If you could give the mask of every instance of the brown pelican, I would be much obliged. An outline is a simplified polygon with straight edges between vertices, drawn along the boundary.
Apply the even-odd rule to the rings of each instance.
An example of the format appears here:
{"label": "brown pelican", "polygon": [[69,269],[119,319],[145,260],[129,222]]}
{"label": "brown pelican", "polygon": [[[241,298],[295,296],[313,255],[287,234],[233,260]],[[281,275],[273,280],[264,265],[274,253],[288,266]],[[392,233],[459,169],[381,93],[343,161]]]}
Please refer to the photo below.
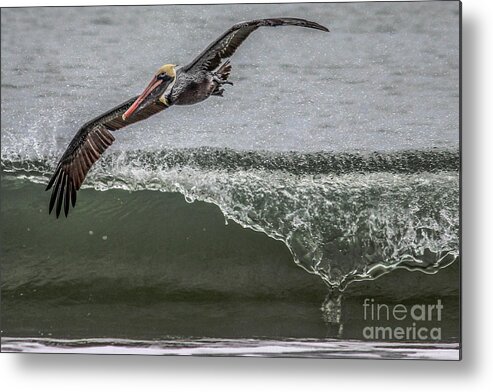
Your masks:
{"label": "brown pelican", "polygon": [[233,26],[212,43],[190,63],[182,67],[177,67],[172,64],[166,64],[159,68],[146,88],[139,97],[134,97],[83,125],[72,140],[59,162],[45,190],[53,188],[49,206],[50,215],[56,204],[56,216],[59,217],[63,203],[65,216],[68,215],[70,204],[75,207],[77,192],[91,167],[115,139],[112,132],[147,118],[173,105],[191,105],[202,101],[213,95],[222,97],[224,84],[233,84],[227,80],[232,69],[228,58],[232,56],[243,41],[254,31],[262,26],[281,26],[285,25],[305,27],[328,32],[327,28],[314,22],[297,18],[275,18],[255,20],[238,23]]}

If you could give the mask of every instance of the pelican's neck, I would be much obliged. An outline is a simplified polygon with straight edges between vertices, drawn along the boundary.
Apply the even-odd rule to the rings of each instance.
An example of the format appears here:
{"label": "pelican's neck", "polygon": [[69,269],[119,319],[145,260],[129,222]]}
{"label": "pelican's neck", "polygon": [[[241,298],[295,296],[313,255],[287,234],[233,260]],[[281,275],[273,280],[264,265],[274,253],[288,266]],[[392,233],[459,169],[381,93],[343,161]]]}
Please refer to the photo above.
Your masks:
{"label": "pelican's neck", "polygon": [[171,95],[171,92],[176,82],[176,73],[175,76],[173,80],[166,89],[164,93],[160,96],[159,101],[163,103],[164,105],[169,106],[170,106],[169,96]]}

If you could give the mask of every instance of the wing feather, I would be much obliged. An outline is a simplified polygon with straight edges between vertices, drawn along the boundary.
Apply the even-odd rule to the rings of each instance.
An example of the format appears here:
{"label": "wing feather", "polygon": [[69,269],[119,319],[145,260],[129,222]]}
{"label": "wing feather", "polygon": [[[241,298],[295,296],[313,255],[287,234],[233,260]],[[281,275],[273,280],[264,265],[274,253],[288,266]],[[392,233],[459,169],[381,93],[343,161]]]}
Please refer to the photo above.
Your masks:
{"label": "wing feather", "polygon": [[65,216],[69,214],[70,204],[75,208],[76,200],[76,193],[80,188],[88,172],[93,165],[115,140],[112,132],[147,118],[167,108],[167,106],[158,101],[137,112],[129,119],[123,120],[122,115],[138,97],[134,97],[83,125],[72,140],[59,162],[45,190],[52,190],[49,206],[49,214],[54,210],[58,218],[63,208]]}
{"label": "wing feather", "polygon": [[190,63],[181,69],[185,72],[214,71],[220,65],[223,60],[232,56],[244,40],[254,31],[260,27],[265,26],[275,27],[276,26],[296,26],[310,28],[328,32],[327,28],[317,23],[298,18],[289,18],[285,17],[281,18],[261,19],[238,23],[233,26],[212,43]]}

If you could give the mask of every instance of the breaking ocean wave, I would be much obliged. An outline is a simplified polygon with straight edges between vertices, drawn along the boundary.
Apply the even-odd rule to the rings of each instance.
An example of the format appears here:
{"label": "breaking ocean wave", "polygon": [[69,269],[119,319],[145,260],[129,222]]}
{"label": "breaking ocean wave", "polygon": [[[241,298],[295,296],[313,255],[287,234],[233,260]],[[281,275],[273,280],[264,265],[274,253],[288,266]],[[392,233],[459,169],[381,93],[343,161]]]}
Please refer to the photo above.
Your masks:
{"label": "breaking ocean wave", "polygon": [[[309,272],[317,275],[330,287],[343,288],[352,281],[375,278],[398,267],[403,267],[433,273],[453,262],[458,255],[459,241],[459,153],[453,150],[408,151],[401,152],[361,154],[353,153],[306,153],[247,151],[224,149],[199,148],[151,152],[126,152],[109,154],[91,171],[83,188],[93,188],[100,191],[112,190],[178,192],[184,195],[186,202],[203,201],[217,205],[221,210],[226,220],[232,220],[246,228],[261,232],[272,238],[284,242],[291,252],[294,262]],[[15,156],[2,159],[4,177],[46,183],[56,162],[55,156],[42,160],[25,160]],[[145,194],[141,194],[141,208],[145,208]],[[85,197],[82,189],[80,199]],[[73,213],[81,213],[76,208]]]}

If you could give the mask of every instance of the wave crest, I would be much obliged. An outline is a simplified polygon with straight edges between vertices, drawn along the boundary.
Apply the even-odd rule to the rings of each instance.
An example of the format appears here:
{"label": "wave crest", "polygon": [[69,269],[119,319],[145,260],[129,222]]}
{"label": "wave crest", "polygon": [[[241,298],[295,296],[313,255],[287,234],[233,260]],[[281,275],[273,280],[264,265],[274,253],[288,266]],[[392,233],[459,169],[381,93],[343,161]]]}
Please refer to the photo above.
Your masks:
{"label": "wave crest", "polygon": [[[292,253],[295,262],[309,272],[320,276],[329,286],[343,288],[352,281],[375,278],[398,267],[402,267],[432,273],[454,261],[458,257],[459,241],[459,153],[455,151],[420,151],[416,152],[357,154],[244,152],[203,148],[190,150],[167,150],[154,153],[144,152],[113,153],[107,156],[91,171],[85,186],[99,189],[155,190],[182,193],[188,202],[199,200],[217,204],[226,218],[234,221],[247,228],[262,232],[285,243]],[[42,160],[23,160],[7,159],[2,161],[3,171],[36,181],[45,181],[56,161],[49,158]]]}

